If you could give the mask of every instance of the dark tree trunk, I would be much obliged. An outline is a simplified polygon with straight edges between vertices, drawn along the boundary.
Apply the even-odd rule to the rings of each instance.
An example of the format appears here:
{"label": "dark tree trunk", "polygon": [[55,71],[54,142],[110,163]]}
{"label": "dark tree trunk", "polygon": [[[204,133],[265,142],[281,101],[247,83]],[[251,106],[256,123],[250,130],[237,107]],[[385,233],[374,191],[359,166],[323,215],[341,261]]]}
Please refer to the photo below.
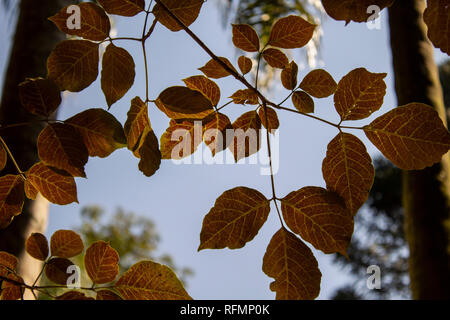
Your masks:
{"label": "dark tree trunk", "polygon": [[[65,37],[47,18],[55,14],[63,7],[76,2],[68,0],[21,0],[19,6],[19,14],[7,71],[5,75],[2,98],[0,108],[0,123],[4,125],[25,122],[32,122],[37,118],[25,110],[20,103],[18,95],[18,85],[28,77],[47,77],[46,60],[54,46]],[[40,196],[34,201],[26,200],[22,213],[14,219],[12,223],[5,229],[0,231],[0,251],[6,251],[20,258],[19,273],[23,276],[26,283],[34,281],[41,267],[40,263],[24,253],[25,239],[33,232],[45,232],[48,214],[48,202]],[[43,126],[40,122],[33,125],[1,130],[0,133],[9,147],[22,170],[26,170],[38,160],[36,145],[37,137]],[[18,173],[12,165],[8,160],[8,166],[1,174]]]}
{"label": "dark tree trunk", "polygon": [[[447,154],[440,163],[420,171],[408,171],[403,173],[403,205],[405,209],[405,232],[410,252],[409,267],[412,295],[414,299],[450,299],[450,256],[447,248],[449,240],[446,226],[449,216],[449,159]],[[446,124],[446,117],[441,86],[439,82],[438,71],[433,55],[433,48],[426,35],[427,28],[423,21],[423,14],[425,7],[425,0],[397,0],[389,10],[390,33],[396,89],[399,105],[415,102],[419,102],[432,105]]]}

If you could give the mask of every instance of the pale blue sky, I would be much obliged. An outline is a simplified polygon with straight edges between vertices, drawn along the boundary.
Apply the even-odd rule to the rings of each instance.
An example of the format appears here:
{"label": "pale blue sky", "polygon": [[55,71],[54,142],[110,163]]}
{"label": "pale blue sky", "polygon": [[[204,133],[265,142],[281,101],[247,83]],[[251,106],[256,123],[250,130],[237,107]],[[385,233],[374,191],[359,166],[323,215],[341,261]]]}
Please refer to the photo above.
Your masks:
{"label": "pale blue sky", "polygon": [[[190,278],[188,290],[194,299],[273,299],[275,295],[269,289],[270,279],[261,270],[263,255],[272,235],[279,229],[280,225],[274,208],[262,229],[254,240],[240,250],[204,250],[198,254],[199,236],[203,218],[214,204],[216,198],[225,191],[236,186],[245,186],[259,190],[269,198],[271,194],[270,177],[260,175],[258,165],[176,165],[169,161],[164,161],[159,171],[148,179],[137,168],[138,161],[126,148],[115,152],[107,159],[91,158],[86,168],[88,179],[77,179],[79,204],[64,206],[51,205],[48,235],[58,229],[67,229],[79,225],[79,212],[84,205],[99,205],[112,214],[118,206],[153,220],[162,239],[158,252],[172,254],[177,265],[191,267],[195,272],[195,276]],[[387,93],[383,107],[369,119],[361,122],[365,124],[376,117],[396,106],[390,58],[386,12],[383,12],[381,30],[370,30],[363,24],[354,24],[344,27],[344,23],[328,19],[323,22],[324,36],[320,51],[325,67],[337,81],[348,72],[358,67],[364,67],[373,72],[387,72]],[[321,167],[328,143],[338,131],[319,122],[289,113],[279,112],[280,123],[280,168],[275,180],[278,196],[282,197],[307,185],[324,186]],[[148,54],[150,73],[150,98],[156,98],[167,86],[182,85],[181,79],[201,73],[196,69],[205,64],[210,58],[183,32],[172,33],[159,24],[148,42]],[[221,14],[217,11],[216,1],[206,1],[199,18],[192,26],[192,30],[218,55],[227,57],[236,65],[237,55],[231,43],[231,30],[222,28]],[[112,106],[111,111],[123,124],[132,98],[145,95],[145,83],[142,54],[138,42],[120,41],[115,44],[126,48],[135,58],[137,75],[134,86],[122,100]],[[58,115],[63,119],[89,108],[107,107],[98,79],[95,83],[81,93],[67,95]],[[320,299],[325,299],[348,278],[341,270],[332,264],[332,257],[313,250],[323,274]],[[0,12],[0,38],[4,44],[0,52],[0,71],[4,73],[12,30],[11,20],[5,19],[5,12]],[[131,18],[115,18],[119,36],[140,36],[144,14]],[[154,105],[150,105],[149,113],[153,128],[158,137],[167,129],[169,120]],[[332,98],[316,100],[316,114],[337,123]],[[233,78],[218,81],[222,91],[222,98],[229,96],[236,90],[243,88]],[[248,106],[232,105],[224,109],[232,121],[241,114],[249,110]],[[375,155],[377,151],[360,132],[353,132],[365,142],[371,155]],[[280,101],[289,93],[284,90],[273,92],[273,101]],[[301,50],[291,51],[300,60],[302,56]],[[438,61],[443,61],[444,55],[436,53]],[[308,70],[301,70],[300,78],[307,74]]]}

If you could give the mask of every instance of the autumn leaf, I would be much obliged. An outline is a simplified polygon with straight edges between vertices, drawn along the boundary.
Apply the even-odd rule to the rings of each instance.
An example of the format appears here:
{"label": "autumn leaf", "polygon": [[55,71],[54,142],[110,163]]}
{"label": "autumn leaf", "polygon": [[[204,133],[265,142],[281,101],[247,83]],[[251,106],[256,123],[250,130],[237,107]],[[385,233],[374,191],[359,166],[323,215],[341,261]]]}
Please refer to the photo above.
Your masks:
{"label": "autumn leaf", "polygon": [[89,156],[104,158],[108,156],[114,151],[127,145],[127,141],[121,124],[112,114],[102,109],[88,109],[66,120],[65,123],[70,125],[77,129],[82,138],[84,144],[87,149]]}
{"label": "autumn leaf", "polygon": [[10,271],[15,271],[17,268],[19,260],[13,255],[9,253],[4,251],[0,251],[0,266],[7,268]]}
{"label": "autumn leaf", "polygon": [[313,99],[307,93],[303,91],[295,91],[292,96],[292,101],[294,106],[299,112],[306,113],[314,113],[315,106],[314,103]]}
{"label": "autumn leaf", "polygon": [[373,11],[367,10],[371,6],[376,6],[380,9],[390,6],[395,0],[343,0],[339,1],[333,0],[322,0],[322,4],[327,14],[336,20],[341,20],[346,21],[347,25],[350,21],[359,22],[368,22],[369,18],[373,15]]}
{"label": "autumn leaf", "polygon": [[441,51],[450,55],[450,13],[449,6],[450,4],[448,0],[427,0],[427,7],[424,12],[423,18],[428,28],[427,34],[429,39],[430,39],[435,47],[441,49]]}
{"label": "autumn leaf", "polygon": [[316,25],[312,24],[300,17],[294,15],[290,15],[290,16],[282,18],[275,22],[272,28],[269,39],[268,44],[275,47],[289,49],[299,48],[305,46],[309,42],[313,35]]}
{"label": "autumn leaf", "polygon": [[272,67],[275,68],[284,69],[289,63],[288,57],[284,54],[281,50],[273,48],[267,48],[262,54],[262,56],[267,63]]}
{"label": "autumn leaf", "polygon": [[330,74],[326,71],[322,69],[316,69],[307,74],[301,82],[299,87],[306,92],[312,96],[318,98],[324,98],[329,96],[333,94],[337,89],[337,84]]}
{"label": "autumn leaf", "polygon": [[187,87],[178,86],[174,86],[168,88],[161,92],[157,100],[160,103],[166,108],[173,112],[176,112],[190,114],[195,114],[206,111],[213,110],[212,102],[201,93],[197,90],[193,90]]}
{"label": "autumn leaf", "polygon": [[0,178],[0,229],[7,227],[15,216],[19,215],[22,211],[23,206],[24,202],[24,181],[21,175],[7,175]]}
{"label": "autumn leaf", "polygon": [[149,130],[141,139],[140,145],[136,151],[139,155],[140,161],[138,165],[139,170],[144,173],[145,176],[149,177],[153,175],[159,168],[161,163],[162,156],[159,147],[158,140],[153,130]]}
{"label": "autumn leaf", "polygon": [[111,27],[109,18],[108,17],[102,8],[95,4],[87,2],[88,3],[81,3],[77,5],[79,9],[80,17],[80,26],[69,28],[71,20],[70,17],[75,13],[71,10],[68,10],[70,6],[65,7],[57,14],[49,18],[61,31],[67,34],[81,37],[88,40],[99,41],[105,40],[109,35]]}
{"label": "autumn leaf", "polygon": [[[207,77],[217,79],[229,76],[231,73],[223,68],[221,64],[212,58],[211,60],[206,63],[203,67],[199,68],[200,71],[204,73]],[[227,58],[223,57],[219,57],[219,59],[225,63],[229,68],[237,73],[237,72],[231,63]]]}
{"label": "autumn leaf", "polygon": [[253,66],[253,63],[251,59],[244,56],[240,56],[238,59],[238,65],[243,75],[244,75],[250,72]]}
{"label": "autumn leaf", "polygon": [[49,254],[49,248],[47,239],[44,234],[38,233],[32,233],[27,239],[25,245],[27,253],[34,258],[43,261],[45,261]]}
{"label": "autumn leaf", "polygon": [[231,96],[228,98],[231,98],[235,104],[247,104],[254,105],[259,104],[258,96],[256,92],[254,90],[250,89],[241,89],[237,91]]}
{"label": "autumn leaf", "polygon": [[73,176],[86,177],[84,167],[88,160],[89,155],[80,133],[73,127],[71,125],[59,123],[53,123],[47,125],[41,132],[38,137],[37,143],[38,153],[39,157],[44,164],[66,171]]}
{"label": "autumn leaf", "polygon": [[234,45],[238,48],[244,51],[251,52],[258,52],[260,47],[260,43],[259,38],[255,30],[250,25],[244,24],[232,24],[232,33],[233,35],[232,40]]}
{"label": "autumn leaf", "polygon": [[204,129],[203,140],[210,149],[213,157],[214,157],[216,153],[220,152],[226,149],[229,143],[232,142],[226,139],[226,129],[232,129],[232,126],[228,116],[220,113],[215,113],[211,119],[206,122]]}
{"label": "autumn leaf", "polygon": [[86,296],[84,293],[78,291],[70,290],[72,291],[65,292],[65,293],[61,295],[56,297],[55,300],[94,300],[94,298]]}
{"label": "autumn leaf", "polygon": [[227,247],[231,249],[236,249],[244,247],[246,243],[250,241],[255,237],[266,220],[270,211],[270,202],[259,191],[245,187],[237,187],[223,193],[216,201],[214,206],[204,218],[200,239],[201,244],[197,250],[210,249],[219,249]]}
{"label": "autumn leaf", "polygon": [[386,77],[387,73],[372,73],[363,68],[359,68],[350,72],[339,81],[337,89],[334,96],[334,101],[335,107],[340,116],[343,121],[350,120],[358,120],[366,118],[381,107],[386,93],[386,85],[383,79]]}
{"label": "autumn leaf", "polygon": [[295,235],[283,228],[275,233],[270,242],[263,259],[263,272],[276,280],[270,284],[270,289],[276,293],[276,300],[310,300],[314,299],[319,295],[321,278],[322,275],[318,267],[318,263],[310,249],[299,239]]}
{"label": "autumn leaf", "polygon": [[117,276],[119,272],[119,256],[116,250],[107,243],[103,241],[97,241],[90,246],[86,251],[84,259],[86,271],[89,277],[94,284],[103,284],[114,281]]}
{"label": "autumn leaf", "polygon": [[174,159],[178,160],[193,154],[201,143],[203,136],[203,130],[201,122],[197,124],[191,121],[175,122],[177,121],[172,120],[167,129],[163,134],[160,139],[162,159]]}
{"label": "autumn leaf", "polygon": [[145,11],[145,0],[98,0],[101,6],[110,14],[125,16],[129,17],[134,16],[139,13]]}
{"label": "autumn leaf", "polygon": [[48,117],[60,106],[62,100],[60,91],[57,85],[50,79],[37,78],[33,79],[29,78],[19,85],[19,96],[23,107],[33,114]]}
{"label": "autumn leaf", "polygon": [[293,90],[296,88],[297,84],[298,68],[297,64],[293,61],[290,63],[282,70],[281,75],[281,80],[284,87],[289,90]]}
{"label": "autumn leaf", "polygon": [[127,139],[128,148],[133,151],[136,147],[146,127],[151,127],[150,122],[148,115],[148,110],[147,106],[139,97],[135,97],[131,102],[131,107],[127,114],[127,119],[124,128],[125,135]]}
{"label": "autumn leaf", "polygon": [[7,161],[7,153],[3,146],[0,145],[0,171],[1,171],[5,168]]}
{"label": "autumn leaf", "polygon": [[29,180],[26,180],[24,185],[25,193],[26,197],[31,200],[36,200],[37,196],[39,192],[30,182]]}
{"label": "autumn leaf", "polygon": [[48,279],[53,282],[59,285],[67,285],[68,278],[72,275],[68,271],[69,267],[75,266],[71,261],[65,258],[51,258],[45,266],[45,274]]}
{"label": "autumn leaf", "polygon": [[96,300],[104,300],[108,301],[115,300],[122,300],[122,298],[112,291],[107,289],[97,290]]}
{"label": "autumn leaf", "polygon": [[292,192],[282,199],[281,206],[283,217],[288,227],[294,232],[310,243],[317,249],[327,253],[333,253],[338,252],[346,256],[346,251],[353,233],[353,217],[347,209],[342,199],[336,194],[319,187],[306,187],[296,191]]}
{"label": "autumn leaf", "polygon": [[[269,107],[263,108],[265,107],[261,107],[258,111],[258,114],[262,124],[270,133],[273,133],[273,131],[279,128],[279,121],[278,116],[275,110]],[[267,117],[266,119],[266,115],[267,113]]]}
{"label": "autumn leaf", "polygon": [[228,146],[229,149],[232,153],[236,162],[253,154],[257,152],[260,148],[260,136],[261,122],[258,113],[255,111],[250,111],[245,113],[235,120],[232,125],[234,132],[233,142]]}
{"label": "autumn leaf", "polygon": [[51,255],[55,257],[66,258],[70,258],[79,255],[83,251],[84,247],[83,242],[81,238],[78,234],[73,231],[69,230],[58,230],[51,236],[50,243]]}
{"label": "autumn leaf", "polygon": [[374,180],[374,169],[370,155],[368,154],[364,145],[358,138],[350,134],[341,132],[329,143],[326,156],[322,164],[322,171],[328,190],[334,191],[344,199],[346,206],[354,216],[360,207],[364,204],[367,199]]}
{"label": "autumn leaf", "polygon": [[26,173],[28,182],[44,196],[48,200],[53,203],[61,205],[65,205],[74,202],[78,202],[77,197],[77,191],[75,181],[73,177],[69,175],[51,168],[40,162],[32,166]]}
{"label": "autumn leaf", "polygon": [[134,265],[120,277],[114,287],[125,300],[190,300],[192,299],[185,290],[181,282],[176,276],[174,272],[168,267],[151,261],[143,261]]}
{"label": "autumn leaf", "polygon": [[5,277],[12,281],[3,281],[2,286],[0,292],[0,300],[17,300],[22,299],[24,291],[24,287],[20,285],[18,285],[18,283],[23,284],[24,282],[22,278],[16,274],[12,273]]}
{"label": "autumn leaf", "polygon": [[215,82],[204,76],[199,75],[197,76],[192,76],[182,80],[188,88],[199,92],[203,94],[207,99],[209,99],[213,106],[217,106],[220,100],[221,95],[219,86]]}
{"label": "autumn leaf", "polygon": [[406,170],[420,170],[440,161],[442,157],[450,148],[450,135],[436,111],[430,106],[420,103],[412,103],[404,106],[400,106],[381,116],[376,119],[370,124],[364,127],[364,132],[369,139],[383,154],[388,159],[401,169]]}
{"label": "autumn leaf", "polygon": [[159,0],[154,7],[152,12],[157,20],[171,31],[175,32],[184,29],[179,24],[162,6],[159,2],[161,2],[186,26],[190,26],[197,18],[200,12],[200,10],[204,2],[203,0]]}
{"label": "autumn leaf", "polygon": [[99,54],[98,50],[99,44],[84,40],[67,40],[58,43],[51,53],[47,61],[48,74],[48,78],[52,80],[58,85],[61,90],[66,90],[74,92],[78,92],[83,90],[96,80],[98,75]]}
{"label": "autumn leaf", "polygon": [[107,47],[103,56],[102,63],[101,83],[101,87],[109,107],[124,96],[133,85],[135,77],[135,64],[132,56],[124,49],[116,46],[111,43]]}

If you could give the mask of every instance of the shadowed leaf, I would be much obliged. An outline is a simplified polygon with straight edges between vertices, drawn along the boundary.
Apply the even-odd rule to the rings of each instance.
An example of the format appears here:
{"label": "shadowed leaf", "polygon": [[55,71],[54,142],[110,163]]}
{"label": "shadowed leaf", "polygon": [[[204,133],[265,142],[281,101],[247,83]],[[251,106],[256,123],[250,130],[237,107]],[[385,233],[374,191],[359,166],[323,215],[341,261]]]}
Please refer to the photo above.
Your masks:
{"label": "shadowed leaf", "polygon": [[342,20],[349,24],[350,21],[359,22],[367,22],[373,14],[373,10],[368,12],[368,8],[371,6],[378,6],[379,9],[382,9],[391,5],[395,0],[342,0],[338,1],[334,0],[322,0],[322,4],[328,15],[337,20]]}
{"label": "shadowed leaf", "polygon": [[83,251],[84,247],[83,242],[81,238],[78,234],[73,231],[69,230],[58,230],[51,236],[50,243],[51,255],[57,257],[66,258],[70,258],[79,255]]}
{"label": "shadowed leaf", "polygon": [[0,229],[2,229],[9,225],[13,218],[21,213],[23,208],[24,200],[24,182],[23,178],[19,175],[7,175],[0,178]]}
{"label": "shadowed leaf", "polygon": [[290,15],[290,16],[282,18],[275,22],[272,28],[270,35],[268,44],[275,47],[289,49],[299,48],[305,46],[309,42],[313,35],[316,25],[312,24],[300,17],[294,15]]}
{"label": "shadowed leaf", "polygon": [[238,65],[243,75],[244,75],[250,72],[253,66],[253,63],[251,59],[244,56],[240,56],[238,59]]}
{"label": "shadowed leaf", "polygon": [[159,147],[158,139],[154,133],[153,130],[149,130],[141,139],[140,145],[137,150],[140,160],[138,167],[140,171],[144,173],[145,176],[149,177],[153,175],[159,168],[161,163],[162,156]]}
{"label": "shadowed leaf", "polygon": [[289,63],[288,57],[284,54],[281,50],[273,48],[267,48],[262,54],[262,55],[264,59],[271,67],[275,68],[284,69]]}
{"label": "shadowed leaf", "polygon": [[96,300],[108,300],[106,301],[113,300],[122,300],[122,298],[112,291],[107,289],[105,289],[97,291]]}
{"label": "shadowed leaf", "polygon": [[17,268],[19,260],[13,255],[4,251],[0,251],[0,266],[1,266],[5,267],[11,271],[15,271]]}
{"label": "shadowed leaf", "polygon": [[[200,10],[204,2],[203,0],[159,0],[186,26],[190,26],[197,18],[200,12]],[[158,3],[157,3],[153,9],[153,13],[158,21],[170,30],[175,32],[183,29],[172,16]]]}
{"label": "shadowed leaf", "polygon": [[34,78],[36,79],[28,79],[19,85],[19,95],[22,105],[31,113],[36,115],[48,117],[50,115],[58,108],[61,103],[61,94],[59,88],[51,79]]}
{"label": "shadowed leaf", "polygon": [[232,153],[236,162],[253,154],[259,151],[261,145],[260,142],[260,136],[261,122],[257,112],[255,111],[250,111],[245,113],[233,122],[232,126],[234,130],[233,142],[228,146],[229,149]]}
{"label": "shadowed leaf", "polygon": [[293,61],[290,63],[282,70],[281,75],[281,80],[284,87],[289,90],[293,90],[296,88],[297,84],[298,68],[297,64]]}
{"label": "shadowed leaf", "polygon": [[207,98],[209,99],[213,106],[217,106],[220,100],[220,89],[218,85],[213,81],[204,76],[200,75],[198,76],[194,76],[184,79],[183,80],[187,87],[193,90],[195,90],[203,94]]}
{"label": "shadowed leaf", "polygon": [[145,0],[97,0],[100,4],[109,14],[113,14],[118,15],[130,17],[135,15],[145,10]]}
{"label": "shadowed leaf", "polygon": [[38,233],[32,233],[28,238],[26,241],[26,252],[34,258],[43,261],[45,261],[49,254],[49,247],[47,239],[44,234]]}
{"label": "shadowed leaf", "polygon": [[89,297],[84,294],[84,293],[76,291],[69,291],[55,298],[57,300],[95,300],[91,297]]}
{"label": "shadowed leaf", "polygon": [[329,96],[333,94],[337,89],[337,84],[330,74],[326,71],[322,69],[316,69],[307,74],[304,78],[300,84],[300,88],[312,96],[318,98],[324,98]]}
{"label": "shadowed leaf", "polygon": [[75,265],[69,260],[65,258],[51,258],[45,266],[45,274],[48,279],[53,282],[59,285],[67,285],[68,278],[71,276],[71,272],[67,272],[70,266],[71,267]]}
{"label": "shadowed leaf", "polygon": [[5,168],[7,161],[7,153],[5,149],[0,144],[0,171],[1,171]]}
{"label": "shadowed leaf", "polygon": [[442,52],[446,53],[450,56],[450,2],[447,0],[427,0],[427,7],[424,13],[423,18],[428,27],[428,37],[436,48],[440,48]]}
{"label": "shadowed leaf", "polygon": [[119,256],[116,250],[107,243],[103,241],[97,241],[90,246],[86,251],[84,259],[86,271],[89,277],[93,283],[98,284],[103,284],[114,281],[117,276],[119,272]]}
{"label": "shadowed leaf", "polygon": [[6,279],[7,278],[13,281],[14,282],[3,281],[1,289],[0,300],[17,300],[22,299],[24,291],[24,288],[17,283],[19,283],[23,284],[24,283],[23,279],[19,276],[13,273],[6,275]]}
{"label": "shadowed leaf", "polygon": [[[265,107],[262,107],[258,109],[258,114],[261,122],[265,129],[266,128],[272,134],[274,129],[275,130],[279,128],[279,121],[278,116],[275,110],[269,107],[263,108]],[[266,113],[267,115],[267,122],[266,119]]]}
{"label": "shadowed leaf", "polygon": [[244,51],[251,52],[258,52],[260,47],[260,43],[259,38],[255,30],[250,25],[244,24],[233,24],[232,27],[232,33],[233,35],[232,40],[234,45],[238,48]]}
{"label": "shadowed leaf", "polygon": [[177,86],[166,88],[163,92],[162,91],[157,100],[161,104],[166,108],[173,112],[189,114],[197,114],[206,111],[213,110],[213,106],[211,101],[203,94],[196,90],[193,90],[187,87]]}
{"label": "shadowed leaf", "polygon": [[148,115],[148,109],[146,105],[138,96],[131,101],[131,106],[129,111],[127,114],[127,120],[124,126],[125,135],[127,139],[128,149],[134,151],[136,148],[139,141],[140,140],[145,128],[151,128],[150,121]]}

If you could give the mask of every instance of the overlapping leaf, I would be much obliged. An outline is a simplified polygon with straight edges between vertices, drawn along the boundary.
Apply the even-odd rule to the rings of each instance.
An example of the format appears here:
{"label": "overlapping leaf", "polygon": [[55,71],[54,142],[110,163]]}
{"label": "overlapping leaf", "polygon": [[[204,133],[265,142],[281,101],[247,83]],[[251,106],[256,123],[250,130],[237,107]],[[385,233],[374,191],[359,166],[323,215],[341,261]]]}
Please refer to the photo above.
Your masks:
{"label": "overlapping leaf", "polygon": [[12,281],[3,281],[1,290],[0,299],[1,300],[18,300],[23,298],[24,288],[23,286],[17,284],[23,284],[24,282],[22,278],[16,274],[14,273],[10,273],[5,277]]}
{"label": "overlapping leaf", "polygon": [[358,120],[366,118],[381,107],[386,93],[386,85],[383,79],[386,77],[387,73],[372,73],[363,68],[359,68],[350,72],[339,81],[337,90],[334,96],[334,101],[335,107],[340,116],[343,121],[348,120]]}
{"label": "overlapping leaf", "polygon": [[33,257],[34,258],[43,261],[45,261],[49,254],[49,248],[47,239],[43,234],[39,233],[32,233],[27,239],[25,245],[27,253]]}
{"label": "overlapping leaf", "polygon": [[45,274],[48,279],[53,282],[60,285],[67,285],[68,278],[72,275],[66,271],[71,267],[75,265],[69,260],[65,258],[51,258],[45,266]]}
{"label": "overlapping leaf", "polygon": [[146,105],[138,96],[131,101],[131,106],[129,111],[127,115],[127,120],[124,126],[125,135],[127,139],[128,148],[133,151],[135,150],[144,132],[145,128],[151,128],[150,121],[148,115],[148,109]]}
{"label": "overlapping leaf", "polygon": [[[231,73],[224,68],[220,63],[213,59],[212,59],[206,63],[203,67],[199,68],[200,71],[204,73],[207,77],[217,79],[229,76]],[[219,59],[225,63],[230,69],[236,71],[234,67],[228,59],[224,57],[219,57]]]}
{"label": "overlapping leaf", "polygon": [[[174,15],[186,26],[191,25],[197,18],[200,12],[200,10],[204,2],[203,0],[160,0],[170,11]],[[158,21],[170,30],[175,32],[183,29],[181,25],[167,12],[160,3],[157,3],[153,9],[153,13]]]}
{"label": "overlapping leaf", "polygon": [[270,35],[268,44],[275,47],[289,49],[299,48],[304,46],[309,42],[313,35],[316,25],[312,24],[300,17],[294,15],[290,15],[290,16],[282,18],[275,22],[272,28]]}
{"label": "overlapping leaf", "polygon": [[428,37],[436,48],[440,48],[442,52],[444,52],[450,55],[450,4],[448,0],[427,0],[427,7],[424,13],[423,18],[428,27],[427,33]]}
{"label": "overlapping leaf", "polygon": [[204,76],[198,75],[199,76],[194,76],[184,79],[183,80],[187,87],[193,90],[195,90],[203,94],[207,98],[209,99],[213,106],[217,106],[220,100],[221,95],[219,86],[213,81]]}
{"label": "overlapping leaf", "polygon": [[30,78],[19,85],[19,95],[22,105],[31,113],[36,115],[48,117],[58,108],[61,103],[61,94],[59,88],[52,80],[40,78],[30,79]]}
{"label": "overlapping leaf", "polygon": [[228,97],[231,98],[235,104],[246,104],[255,105],[259,103],[258,96],[256,92],[254,90],[250,89],[239,89],[241,90],[237,90],[232,96]]}
{"label": "overlapping leaf", "polygon": [[65,292],[65,293],[55,298],[57,300],[94,300],[94,298],[86,296],[84,293],[72,290],[72,291]]}
{"label": "overlapping leaf", "polygon": [[294,232],[310,243],[317,249],[327,253],[333,253],[338,252],[346,256],[346,251],[353,232],[353,217],[345,206],[344,201],[336,194],[319,187],[306,187],[296,191],[292,192],[282,199],[281,206],[283,217],[288,227]]}
{"label": "overlapping leaf", "polygon": [[139,13],[145,11],[145,0],[98,0],[101,6],[110,14],[125,16],[129,17],[134,16]]}
{"label": "overlapping leaf", "polygon": [[204,218],[200,239],[199,251],[205,249],[221,249],[227,247],[231,249],[236,249],[244,247],[246,243],[250,241],[255,237],[266,220],[270,211],[270,203],[263,194],[256,190],[245,187],[236,187],[223,193],[216,201],[214,206]]}
{"label": "overlapping leaf", "polygon": [[369,139],[383,154],[387,158],[400,168],[406,170],[420,170],[440,161],[442,157],[450,148],[450,134],[442,122],[437,112],[431,107],[427,105],[419,103],[412,103],[407,105],[396,108],[374,120],[372,123],[364,127],[365,134]]}
{"label": "overlapping leaf", "polygon": [[203,138],[203,128],[201,122],[186,121],[178,122],[171,120],[169,126],[160,139],[161,151],[162,159],[176,159],[178,160],[193,154],[201,143]]}
{"label": "overlapping leaf", "polygon": [[293,61],[287,65],[283,70],[281,73],[281,80],[284,87],[289,90],[293,90],[296,88],[297,84],[298,69],[298,65]]}
{"label": "overlapping leaf", "polygon": [[234,130],[234,135],[232,143],[228,147],[232,153],[236,162],[253,154],[259,151],[260,147],[260,136],[261,122],[258,113],[255,111],[250,111],[245,113],[233,122],[232,126]]}
{"label": "overlapping leaf", "polygon": [[374,180],[374,169],[370,155],[368,154],[364,145],[358,138],[350,134],[341,132],[329,143],[326,156],[322,164],[322,171],[328,190],[334,191],[344,199],[346,206],[354,216],[358,210],[367,199]]}
{"label": "overlapping leaf", "polygon": [[300,88],[312,96],[318,98],[324,98],[329,96],[333,94],[337,89],[337,84],[330,74],[326,71],[322,69],[316,69],[307,74],[300,84]]}
{"label": "overlapping leaf", "polygon": [[217,153],[226,149],[229,143],[232,142],[226,139],[226,129],[232,129],[231,121],[229,119],[226,115],[219,113],[215,113],[212,118],[207,120],[204,127],[203,141],[210,149],[213,156]]}
{"label": "overlapping leaf", "polygon": [[102,289],[104,290],[99,290],[97,291],[96,300],[104,300],[108,301],[115,300],[122,300],[122,298],[112,291],[107,289]]}
{"label": "overlapping leaf", "polygon": [[252,67],[253,67],[253,63],[251,59],[244,56],[240,56],[238,59],[238,65],[243,75],[244,75],[251,71]]}
{"label": "overlapping leaf", "polygon": [[83,242],[81,238],[78,234],[73,231],[69,230],[57,230],[52,236],[50,240],[50,245],[51,255],[55,257],[66,258],[70,258],[80,254],[84,248]]}
{"label": "overlapping leaf", "polygon": [[15,271],[17,268],[19,262],[17,258],[13,255],[9,253],[4,251],[0,251],[0,266],[7,268],[10,271]]}
{"label": "overlapping leaf", "polygon": [[261,54],[264,59],[271,67],[276,68],[284,69],[289,63],[288,57],[284,54],[281,50],[273,48],[268,48]]}
{"label": "overlapping leaf", "polygon": [[86,251],[84,259],[86,271],[89,277],[93,283],[98,284],[103,284],[114,281],[117,276],[119,272],[119,256],[116,250],[107,243],[103,241],[97,241],[90,246]]}
{"label": "overlapping leaf", "polygon": [[27,180],[25,182],[24,188],[25,186],[25,194],[28,199],[32,200],[36,200],[37,196],[39,192],[30,182],[31,181]]}
{"label": "overlapping leaf", "polygon": [[280,124],[279,121],[278,116],[275,110],[269,107],[263,108],[265,107],[261,107],[258,111],[258,114],[261,122],[265,129],[266,128],[271,133],[273,133],[273,129],[274,130],[278,129]]}
{"label": "overlapping leaf", "polygon": [[145,131],[145,133],[141,138],[141,143],[140,141],[139,146],[135,152],[135,154],[140,160],[138,167],[140,171],[144,173],[145,176],[150,177],[159,169],[161,162],[162,157],[157,138],[152,129]]}
{"label": "overlapping leaf", "polygon": [[260,43],[259,38],[255,30],[250,25],[244,24],[232,24],[232,32],[233,36],[232,39],[234,45],[238,48],[245,51],[250,52],[258,52],[260,47]]}
{"label": "overlapping leaf", "polygon": [[316,298],[320,291],[321,273],[318,267],[318,263],[310,249],[298,238],[284,228],[281,228],[272,238],[264,256],[262,270],[270,277],[276,280],[270,285],[270,289],[276,293],[276,300],[311,300]]}
{"label": "overlapping leaf", "polygon": [[1,171],[5,168],[7,161],[7,153],[3,146],[0,146],[0,171]]}
{"label": "overlapping leaf", "polygon": [[295,108],[299,111],[303,113],[314,113],[315,106],[314,101],[306,92],[302,91],[295,91],[292,96],[292,101]]}
{"label": "overlapping leaf", "polygon": [[24,200],[24,183],[23,178],[19,175],[7,175],[0,178],[0,229],[4,228],[9,225],[13,218],[21,213],[23,208]]}
{"label": "overlapping leaf", "polygon": [[191,89],[187,87],[178,86],[174,86],[166,89],[161,93],[157,99],[158,103],[162,104],[166,108],[173,112],[179,113],[190,114],[197,114],[206,111],[213,110],[213,106],[211,101],[203,94],[196,90]]}
{"label": "overlapping leaf", "polygon": [[373,15],[373,12],[368,10],[369,7],[374,5],[381,9],[390,6],[395,0],[344,0],[340,1],[332,0],[322,0],[322,4],[328,15],[329,15],[336,20],[342,20],[349,24],[350,21],[361,22],[367,22],[369,18]]}

